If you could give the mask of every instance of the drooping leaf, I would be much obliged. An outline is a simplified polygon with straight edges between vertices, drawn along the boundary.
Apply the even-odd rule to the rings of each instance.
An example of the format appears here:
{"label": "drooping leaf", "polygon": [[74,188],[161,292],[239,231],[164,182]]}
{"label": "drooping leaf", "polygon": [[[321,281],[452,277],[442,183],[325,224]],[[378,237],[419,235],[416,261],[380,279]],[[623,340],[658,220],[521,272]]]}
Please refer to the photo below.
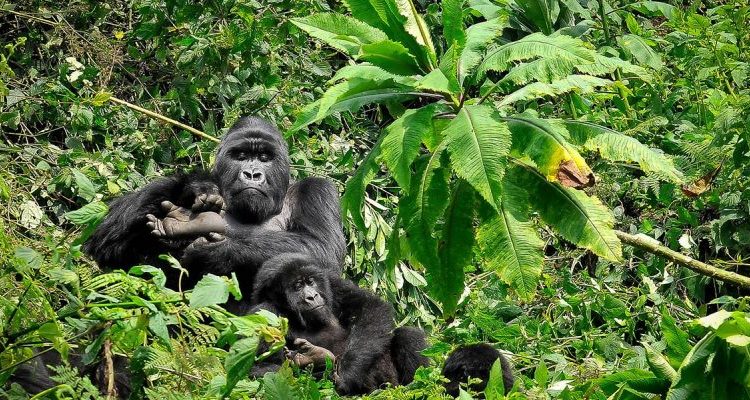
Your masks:
{"label": "drooping leaf", "polygon": [[537,82],[527,85],[503,98],[499,105],[501,107],[509,105],[517,101],[529,100],[549,96],[556,96],[573,91],[579,93],[590,93],[594,92],[596,88],[611,85],[612,81],[596,77],[585,75],[571,75],[567,77],[550,83]]}
{"label": "drooping leaf", "polygon": [[477,241],[487,269],[496,271],[499,277],[516,291],[521,298],[528,299],[533,297],[543,265],[542,249],[544,244],[540,238],[538,233],[528,216],[528,193],[525,188],[515,186],[514,182],[506,176],[503,180],[503,188],[502,207],[498,210],[487,207],[482,208],[480,213],[482,221],[477,232]]}
{"label": "drooping leaf", "polygon": [[503,29],[507,26],[508,18],[505,16],[486,21],[475,24],[469,27],[466,32],[466,41],[458,60],[457,70],[459,83],[463,84],[464,80],[473,73],[476,67],[482,59],[483,54],[488,45],[489,45],[502,34]]}
{"label": "drooping leaf", "polygon": [[363,22],[348,16],[342,14],[330,13],[321,13],[302,18],[295,18],[291,19],[292,23],[312,36],[324,42],[332,47],[349,55],[355,57],[359,55],[362,45],[380,42],[387,40],[388,38],[385,33]]}
{"label": "drooping leaf", "polygon": [[347,181],[344,194],[341,199],[342,216],[349,214],[357,228],[361,231],[368,231],[362,215],[362,205],[366,187],[373,178],[379,169],[379,167],[376,161],[380,154],[382,140],[383,135],[375,144],[355,172],[351,178]]}
{"label": "drooping leaf", "polygon": [[427,278],[431,295],[442,304],[444,315],[452,315],[455,311],[459,299],[464,289],[464,268],[471,262],[474,239],[473,225],[475,205],[475,190],[463,180],[459,180],[454,187],[449,204],[445,211],[443,228],[438,247],[440,263],[427,269]]}
{"label": "drooping leaf", "polygon": [[614,57],[607,57],[600,54],[595,54],[593,63],[579,63],[575,65],[576,70],[582,73],[597,76],[601,76],[614,73],[617,70],[621,71],[623,76],[634,77],[646,82],[651,82],[653,78],[652,74],[644,68],[633,64],[627,61]]}
{"label": "drooping leaf", "polygon": [[482,61],[479,68],[479,72],[494,71],[503,72],[509,69],[514,62],[540,58],[565,59],[578,64],[584,64],[594,62],[594,57],[591,50],[585,47],[584,43],[579,39],[563,35],[549,36],[540,33],[536,33],[498,47],[489,51]]}
{"label": "drooping leaf", "polygon": [[601,257],[614,262],[620,262],[622,257],[621,244],[613,230],[614,218],[612,214],[597,198],[588,196],[582,191],[563,187],[559,183],[550,182],[543,176],[530,167],[520,165],[508,170],[509,176],[514,185],[525,188],[529,193],[529,201],[544,221],[567,240],[581,247],[587,248]]}
{"label": "drooping leaf", "polygon": [[444,153],[445,147],[441,145],[429,157],[417,160],[415,179],[411,186],[411,191],[400,200],[399,207],[399,216],[404,222],[404,228],[410,249],[417,261],[427,269],[440,268],[440,261],[437,251],[438,240],[433,236],[435,224],[449,203],[448,182],[448,169],[443,167],[441,159]]}
{"label": "drooping leaf", "polygon": [[452,81],[447,78],[441,69],[435,69],[418,81],[416,85],[417,89],[429,92],[445,94],[450,96],[455,99],[459,95],[460,89],[456,83],[455,79]]}
{"label": "drooping leaf", "polygon": [[400,13],[405,19],[404,25],[407,32],[417,40],[417,43],[424,47],[434,62],[436,57],[434,45],[428,28],[423,18],[418,12],[413,1],[414,0],[395,0]]}
{"label": "drooping leaf", "polygon": [[679,10],[676,6],[664,2],[652,1],[641,1],[637,2],[631,3],[628,6],[640,12],[650,16],[659,15],[663,16],[669,19],[673,18],[675,13]]}
{"label": "drooping leaf", "polygon": [[[410,20],[401,13],[401,6],[394,0],[344,0],[344,4],[350,11],[353,17],[384,32],[388,38],[405,46],[409,51],[411,55],[415,56],[422,70],[430,70],[434,62],[434,50],[431,45],[431,38],[429,45],[422,45],[417,38],[407,29],[416,30],[419,37],[424,40],[421,34],[419,22],[424,23],[421,18]],[[409,10],[404,9],[405,13]]]}
{"label": "drooping leaf", "polygon": [[627,34],[618,38],[618,43],[631,54],[632,54],[639,63],[646,65],[656,70],[659,70],[664,66],[660,56],[648,45],[644,39],[639,36],[632,34]]}
{"label": "drooping leaf", "polygon": [[549,35],[553,33],[555,29],[555,24],[560,14],[560,3],[556,0],[516,0],[515,3],[521,10],[523,17],[532,23],[543,33]]}
{"label": "drooping leaf", "polygon": [[511,152],[516,158],[528,157],[533,160],[538,170],[543,173],[548,180],[562,182],[565,186],[576,187],[583,187],[592,184],[594,179],[593,172],[575,148],[567,140],[570,136],[563,125],[545,120],[523,116],[504,117],[513,136]]}
{"label": "drooping leaf", "polygon": [[306,126],[316,122],[333,113],[347,111],[352,112],[367,104],[374,103],[381,103],[389,101],[403,101],[418,96],[419,93],[414,92],[412,88],[402,85],[390,80],[381,82],[354,78],[330,87],[322,98],[305,107],[298,116],[289,132],[294,132]]}
{"label": "drooping leaf", "polygon": [[[380,84],[414,85],[417,80],[412,77],[395,74],[378,66],[365,64],[358,64],[354,65],[348,65],[339,69],[334,76],[330,79],[329,83],[339,83],[342,81],[352,81],[353,83],[362,84],[362,81],[371,81]],[[348,86],[342,85],[346,89]]]}
{"label": "drooping leaf", "polygon": [[411,165],[417,156],[423,139],[432,128],[432,118],[435,112],[436,106],[432,104],[416,110],[412,109],[407,111],[399,118],[386,128],[382,142],[382,158],[390,170],[394,174],[394,178],[404,191],[409,191],[412,176]]}
{"label": "drooping leaf", "polygon": [[464,0],[445,0],[441,3],[442,7],[443,29],[443,35],[447,43],[448,47],[455,45],[461,49],[466,41],[466,35],[464,31],[463,16],[463,12]]}
{"label": "drooping leaf", "polygon": [[499,117],[493,109],[484,105],[469,105],[462,108],[444,131],[451,160],[452,167],[458,175],[470,183],[485,200],[498,210],[500,205],[501,180],[507,161],[506,157],[510,147],[510,133],[506,125]]}
{"label": "drooping leaf", "polygon": [[566,126],[570,132],[574,141],[589,150],[598,152],[603,158],[613,161],[636,162],[644,172],[653,174],[676,183],[684,183],[684,176],[673,164],[672,160],[662,153],[648,147],[637,140],[606,127],[583,121],[564,121]]}
{"label": "drooping leaf", "polygon": [[414,56],[410,54],[408,49],[401,44],[390,40],[386,40],[378,42],[362,45],[358,54],[355,59],[366,61],[371,63],[393,73],[403,75],[414,75],[420,73],[420,68]]}

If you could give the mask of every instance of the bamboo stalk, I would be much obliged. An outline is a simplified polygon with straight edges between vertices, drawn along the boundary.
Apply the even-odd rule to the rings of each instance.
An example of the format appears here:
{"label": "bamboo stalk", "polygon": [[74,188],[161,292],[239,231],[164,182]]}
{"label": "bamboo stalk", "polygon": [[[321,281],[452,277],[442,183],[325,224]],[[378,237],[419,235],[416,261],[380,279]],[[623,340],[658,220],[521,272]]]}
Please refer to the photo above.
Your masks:
{"label": "bamboo stalk", "polygon": [[112,96],[109,100],[122,105],[151,117],[186,130],[199,137],[216,143],[220,143],[220,140],[197,129],[165,116],[146,109]]}
{"label": "bamboo stalk", "polygon": [[742,275],[713,266],[702,262],[668,248],[662,245],[655,240],[644,235],[633,235],[620,231],[615,230],[615,233],[622,242],[660,256],[679,264],[697,273],[711,277],[718,280],[738,286],[742,288],[750,288],[750,277]]}

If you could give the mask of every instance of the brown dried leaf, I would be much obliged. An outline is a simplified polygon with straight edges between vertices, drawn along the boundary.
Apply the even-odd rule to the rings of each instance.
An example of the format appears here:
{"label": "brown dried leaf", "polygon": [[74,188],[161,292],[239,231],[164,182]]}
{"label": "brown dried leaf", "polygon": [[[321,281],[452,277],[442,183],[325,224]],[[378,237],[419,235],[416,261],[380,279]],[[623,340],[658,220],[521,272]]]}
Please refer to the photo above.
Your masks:
{"label": "brown dried leaf", "polygon": [[684,194],[689,197],[696,197],[702,194],[708,190],[711,186],[713,182],[718,174],[723,164],[723,162],[715,169],[706,174],[699,179],[693,183],[687,184],[682,185],[681,189]]}
{"label": "brown dried leaf", "polygon": [[591,172],[586,175],[583,174],[573,160],[569,159],[561,162],[556,176],[557,180],[564,186],[578,189],[593,186],[595,182],[595,175]]}

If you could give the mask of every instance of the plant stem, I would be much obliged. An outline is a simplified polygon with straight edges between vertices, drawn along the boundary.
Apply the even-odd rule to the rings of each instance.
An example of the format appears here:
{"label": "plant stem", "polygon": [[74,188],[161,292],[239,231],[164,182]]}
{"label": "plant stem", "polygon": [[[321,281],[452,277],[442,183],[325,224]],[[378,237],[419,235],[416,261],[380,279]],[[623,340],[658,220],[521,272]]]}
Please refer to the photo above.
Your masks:
{"label": "plant stem", "polygon": [[112,96],[109,100],[122,105],[151,117],[186,130],[197,136],[215,143],[219,143],[220,140],[197,129],[170,118],[146,109]]}
{"label": "plant stem", "polygon": [[609,34],[608,25],[608,20],[606,12],[605,14],[604,0],[600,0],[598,1],[599,9],[599,13],[602,20],[602,28],[604,33],[605,39],[606,44],[610,44],[611,39]]}
{"label": "plant stem", "polygon": [[709,277],[747,289],[750,288],[750,277],[742,275],[707,264],[670,249],[660,244],[653,239],[642,235],[633,235],[620,231],[615,230],[615,233],[622,242],[660,256],[679,264],[693,271]]}

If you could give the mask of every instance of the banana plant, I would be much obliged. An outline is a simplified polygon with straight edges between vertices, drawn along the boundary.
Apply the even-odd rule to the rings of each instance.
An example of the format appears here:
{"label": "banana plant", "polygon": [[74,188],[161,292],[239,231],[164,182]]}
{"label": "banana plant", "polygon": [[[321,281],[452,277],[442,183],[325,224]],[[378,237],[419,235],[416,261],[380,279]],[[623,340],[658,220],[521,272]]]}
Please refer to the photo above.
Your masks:
{"label": "banana plant", "polygon": [[323,96],[300,111],[291,129],[292,133],[335,113],[352,112],[368,104],[383,104],[393,119],[349,181],[341,205],[359,229],[366,229],[362,213],[366,186],[384,164],[401,190],[396,227],[388,245],[390,262],[405,261],[425,268],[429,294],[442,305],[444,315],[452,315],[464,290],[464,268],[477,261],[486,270],[492,270],[523,299],[533,298],[543,264],[543,242],[539,233],[541,221],[565,239],[612,262],[621,260],[621,245],[613,230],[614,216],[602,202],[579,189],[595,184],[595,176],[581,153],[594,150],[607,160],[636,163],[646,172],[679,183],[683,177],[668,157],[619,132],[587,121],[541,118],[525,106],[570,94],[585,95],[607,87],[624,85],[614,77],[648,81],[650,77],[643,68],[597,52],[590,44],[559,31],[548,34],[537,32],[513,41],[503,39],[503,30],[508,29],[511,10],[477,1],[467,6],[463,0],[442,1],[442,26],[428,26],[412,0],[344,0],[350,14],[324,13],[291,20],[298,28],[349,57],[353,61],[336,72]]}

